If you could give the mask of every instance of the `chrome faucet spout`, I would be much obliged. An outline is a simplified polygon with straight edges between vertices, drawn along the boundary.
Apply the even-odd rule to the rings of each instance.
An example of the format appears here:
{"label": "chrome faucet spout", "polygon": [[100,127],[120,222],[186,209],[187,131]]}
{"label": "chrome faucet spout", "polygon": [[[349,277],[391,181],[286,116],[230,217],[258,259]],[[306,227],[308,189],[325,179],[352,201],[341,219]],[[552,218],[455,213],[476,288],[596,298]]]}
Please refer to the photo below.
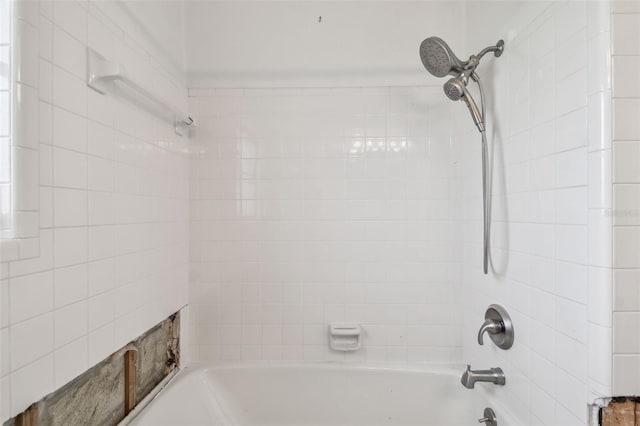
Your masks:
{"label": "chrome faucet spout", "polygon": [[480,329],[478,333],[477,339],[479,345],[483,345],[483,336],[485,332],[489,332],[491,334],[496,334],[503,333],[505,329],[503,322],[492,319],[487,319],[483,324]]}
{"label": "chrome faucet spout", "polygon": [[501,368],[498,367],[487,370],[471,370],[470,365],[467,365],[467,370],[462,374],[461,381],[462,385],[469,389],[473,389],[476,382],[488,382],[497,385],[505,385],[506,381],[504,373]]}

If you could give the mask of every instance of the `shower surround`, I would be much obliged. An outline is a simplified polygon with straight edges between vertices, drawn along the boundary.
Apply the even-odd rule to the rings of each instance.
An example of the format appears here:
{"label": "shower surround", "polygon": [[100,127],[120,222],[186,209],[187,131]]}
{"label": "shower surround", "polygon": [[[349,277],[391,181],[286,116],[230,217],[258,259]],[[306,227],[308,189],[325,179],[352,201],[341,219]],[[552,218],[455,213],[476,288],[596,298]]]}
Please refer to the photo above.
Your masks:
{"label": "shower surround", "polygon": [[[487,59],[479,73],[488,86],[488,132],[493,164],[492,273],[482,275],[482,204],[480,139],[464,105],[446,100],[441,87],[291,89],[190,89],[191,108],[202,123],[195,136],[199,155],[192,161],[191,356],[199,360],[262,359],[391,361],[396,362],[468,362],[475,368],[504,367],[508,386],[487,390],[505,400],[522,421],[534,424],[584,424],[587,420],[586,403],[612,393],[612,262],[609,32],[610,10],[608,2],[529,3],[522,5],[486,2],[467,5],[466,16],[479,16],[467,27],[467,52],[503,37],[506,41],[505,54],[498,60]],[[510,312],[516,329],[515,345],[508,351],[476,344],[476,334],[489,304],[500,303]],[[345,355],[327,349],[327,323],[333,321],[361,322],[365,333],[363,350]]]}
{"label": "shower surround", "polygon": [[[126,13],[107,2],[41,1],[18,12],[31,71],[23,76],[40,125],[29,170],[39,174],[40,184],[26,193],[39,214],[39,257],[0,263],[2,294],[1,353],[2,420],[21,411],[184,305],[183,360],[339,360],[384,363],[470,363],[473,369],[503,367],[508,386],[471,390],[504,401],[523,424],[586,424],[586,405],[599,396],[640,393],[637,285],[637,222],[623,213],[637,205],[637,86],[621,91],[626,70],[635,70],[640,44],[628,39],[640,16],[635,2],[372,2],[362,14],[362,2],[192,2],[184,5],[187,25],[182,34],[175,2],[133,2]],[[479,73],[488,87],[488,132],[493,154],[492,272],[482,275],[481,143],[464,105],[446,100],[440,82],[426,74],[418,58],[419,42],[430,35],[442,36],[456,52],[471,52],[504,37],[505,53],[498,61],[487,56]],[[200,123],[188,138],[177,138],[170,126],[121,99],[102,98],[84,86],[85,46],[119,59],[139,81],[150,75],[151,87],[178,105],[187,106]],[[515,344],[508,352],[476,344],[476,333],[491,302],[507,307],[515,326]],[[328,350],[327,322],[348,320],[363,324],[363,350],[345,355]],[[186,72],[174,62],[187,45]],[[153,20],[142,33],[134,16]],[[256,55],[237,55],[260,40]],[[399,28],[384,24],[391,18],[406,23]],[[611,52],[614,66],[612,114]],[[301,40],[285,36],[293,30]]]}

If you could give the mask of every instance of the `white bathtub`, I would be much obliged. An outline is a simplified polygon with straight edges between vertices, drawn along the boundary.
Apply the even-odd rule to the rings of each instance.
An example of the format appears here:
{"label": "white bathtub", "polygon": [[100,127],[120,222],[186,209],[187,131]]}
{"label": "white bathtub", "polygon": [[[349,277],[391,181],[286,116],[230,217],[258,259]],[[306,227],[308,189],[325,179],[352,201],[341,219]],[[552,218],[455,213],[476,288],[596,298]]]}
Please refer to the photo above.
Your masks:
{"label": "white bathtub", "polygon": [[465,389],[458,380],[463,367],[393,368],[324,363],[281,363],[277,364],[244,363],[216,365],[193,365],[180,372],[129,424],[137,426],[242,425],[260,426],[265,425],[341,425],[423,425],[440,426],[476,424],[486,406],[493,407],[499,420],[499,426],[516,425],[504,408],[485,398],[480,387],[495,385],[483,383],[477,384],[475,390]]}

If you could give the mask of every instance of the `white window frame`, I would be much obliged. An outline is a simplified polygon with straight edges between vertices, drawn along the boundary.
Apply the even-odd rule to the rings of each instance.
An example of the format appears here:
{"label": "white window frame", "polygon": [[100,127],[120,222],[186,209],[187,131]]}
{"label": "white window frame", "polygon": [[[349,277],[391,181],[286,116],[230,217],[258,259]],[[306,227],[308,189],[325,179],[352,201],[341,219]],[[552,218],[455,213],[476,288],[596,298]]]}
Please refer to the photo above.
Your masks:
{"label": "white window frame", "polygon": [[[13,73],[12,72],[12,47],[13,43],[12,6],[11,1],[7,0],[0,0],[0,28],[4,28],[7,33],[5,37],[0,37],[0,49],[5,50],[6,57],[0,59],[0,80],[5,82],[0,88],[0,94],[6,96],[6,103],[0,102],[0,119],[5,121],[5,125],[0,128],[6,127],[4,131],[0,131],[0,142],[5,146],[0,146],[0,185],[8,185],[8,198],[0,197],[0,238],[5,239],[14,237],[13,208],[13,187],[12,182],[13,164],[11,140],[11,134],[12,110],[11,106]],[[3,63],[6,58],[7,63]],[[5,166],[9,170],[4,170]],[[6,178],[2,179],[3,174]]]}
{"label": "white window frame", "polygon": [[[40,208],[39,181],[39,140],[23,137],[25,126],[39,126],[39,117],[25,117],[22,113],[29,92],[29,103],[39,102],[37,93],[39,84],[37,78],[31,77],[32,81],[25,81],[25,76],[23,58],[39,56],[39,2],[32,0],[0,0],[9,12],[8,17],[2,16],[3,20],[9,19],[10,56],[9,107],[10,111],[9,132],[11,173],[10,178],[11,191],[10,211],[2,214],[8,217],[10,226],[5,230],[0,230],[0,259],[2,263],[38,257],[40,253],[40,227],[39,212]],[[21,66],[20,75],[15,71]],[[33,59],[29,64],[35,67]],[[30,185],[32,191],[26,191]],[[32,76],[37,74],[31,70]]]}

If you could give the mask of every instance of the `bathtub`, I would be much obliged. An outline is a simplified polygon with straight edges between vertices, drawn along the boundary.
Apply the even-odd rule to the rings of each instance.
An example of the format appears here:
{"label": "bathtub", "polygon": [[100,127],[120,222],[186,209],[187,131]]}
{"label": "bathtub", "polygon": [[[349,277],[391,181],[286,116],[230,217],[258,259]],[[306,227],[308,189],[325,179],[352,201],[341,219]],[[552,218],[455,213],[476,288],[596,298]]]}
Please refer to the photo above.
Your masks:
{"label": "bathtub", "polygon": [[280,425],[333,425],[337,426],[358,425],[417,425],[446,426],[476,424],[486,406],[494,408],[500,426],[517,425],[506,409],[491,401],[481,387],[494,385],[483,383],[477,384],[474,390],[466,389],[458,382],[463,366],[455,368],[450,367],[392,368],[329,363],[243,363],[239,364],[192,365],[184,369],[141,410],[131,419],[125,419],[127,424],[139,426],[249,425],[253,426]]}

